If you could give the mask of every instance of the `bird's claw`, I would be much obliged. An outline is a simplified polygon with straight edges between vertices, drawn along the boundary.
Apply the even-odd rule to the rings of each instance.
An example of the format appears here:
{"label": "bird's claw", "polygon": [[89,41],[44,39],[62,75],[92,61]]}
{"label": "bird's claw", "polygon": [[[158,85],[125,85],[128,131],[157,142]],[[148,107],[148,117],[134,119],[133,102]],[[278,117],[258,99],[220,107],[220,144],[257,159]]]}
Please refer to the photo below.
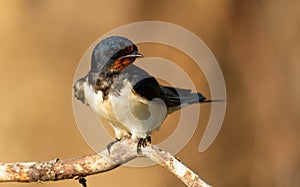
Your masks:
{"label": "bird's claw", "polygon": [[107,148],[108,153],[110,154],[111,153],[110,150],[113,145],[121,140],[121,139],[116,138],[116,140],[111,142],[106,146]]}
{"label": "bird's claw", "polygon": [[138,142],[137,149],[137,154],[139,154],[139,156],[142,152],[141,147],[146,147],[148,143],[151,143],[151,138],[152,137],[148,136],[145,138],[140,138]]}

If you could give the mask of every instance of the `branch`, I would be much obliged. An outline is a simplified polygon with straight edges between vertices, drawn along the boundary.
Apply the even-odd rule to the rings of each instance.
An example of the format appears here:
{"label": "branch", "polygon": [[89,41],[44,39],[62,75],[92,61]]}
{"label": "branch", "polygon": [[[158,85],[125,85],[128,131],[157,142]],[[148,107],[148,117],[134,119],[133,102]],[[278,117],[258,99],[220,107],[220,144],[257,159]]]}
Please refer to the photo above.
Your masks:
{"label": "branch", "polygon": [[46,162],[26,162],[4,163],[0,163],[0,182],[25,182],[48,181],[53,181],[67,179],[71,179],[75,177],[82,177],[108,171],[113,169],[135,158],[142,156],[147,157],[153,161],[165,167],[188,186],[210,187],[200,177],[169,153],[162,150],[155,145],[149,144],[145,147],[142,148],[142,155],[137,155],[137,143],[132,141],[131,139],[125,139],[112,145],[110,149],[110,154],[106,149],[97,154],[85,156],[78,158],[74,158],[62,160],[57,159]]}

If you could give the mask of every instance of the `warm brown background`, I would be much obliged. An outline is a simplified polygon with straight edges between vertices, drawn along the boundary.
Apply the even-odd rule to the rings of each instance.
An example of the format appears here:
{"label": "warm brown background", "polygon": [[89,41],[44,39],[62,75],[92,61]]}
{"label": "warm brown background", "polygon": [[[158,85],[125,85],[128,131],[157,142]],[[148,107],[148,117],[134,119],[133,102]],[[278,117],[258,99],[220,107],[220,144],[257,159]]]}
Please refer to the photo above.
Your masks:
{"label": "warm brown background", "polygon": [[[156,20],[174,23],[187,28],[205,41],[217,58],[223,71],[228,91],[228,107],[223,127],[215,142],[206,152],[201,153],[197,151],[205,123],[208,117],[209,106],[203,106],[204,116],[195,135],[187,147],[177,155],[185,164],[198,173],[208,182],[215,186],[300,186],[299,112],[300,80],[299,66],[300,54],[300,22],[299,1],[273,1],[269,0],[261,1],[216,0],[210,1],[183,1],[179,3],[170,0],[161,2],[144,0],[113,1],[33,0],[22,1],[2,0],[0,4],[0,94],[1,101],[0,110],[0,162],[17,161],[41,161],[56,158],[66,158],[93,153],[81,137],[75,123],[71,106],[73,76],[80,58],[90,44],[103,34],[116,27],[136,21]],[[145,187],[156,186],[185,186],[162,167],[155,166],[141,169],[121,167],[110,172],[88,177],[89,187],[102,186],[141,186]],[[44,183],[42,187],[79,186],[75,180]],[[183,62],[184,55],[168,53],[168,49],[164,49],[166,56],[175,61]],[[40,184],[11,184],[0,184],[11,187],[20,186],[40,186]],[[151,55],[161,55],[161,51],[153,48]],[[207,88],[198,88],[209,95]],[[192,70],[187,70],[194,77]]]}

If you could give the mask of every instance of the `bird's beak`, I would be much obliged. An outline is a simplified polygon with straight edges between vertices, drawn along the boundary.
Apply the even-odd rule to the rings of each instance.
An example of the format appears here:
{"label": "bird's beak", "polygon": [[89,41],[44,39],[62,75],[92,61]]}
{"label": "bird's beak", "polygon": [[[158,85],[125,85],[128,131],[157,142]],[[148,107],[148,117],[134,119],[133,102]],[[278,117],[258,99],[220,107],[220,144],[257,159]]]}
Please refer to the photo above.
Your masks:
{"label": "bird's beak", "polygon": [[131,54],[123,56],[122,58],[142,58],[143,56],[143,55],[137,52],[135,54]]}
{"label": "bird's beak", "polygon": [[143,56],[143,55],[137,52],[136,53],[123,56],[120,58],[114,61],[113,65],[110,67],[110,71],[120,72],[121,71],[130,64],[134,62],[136,58],[142,58]]}

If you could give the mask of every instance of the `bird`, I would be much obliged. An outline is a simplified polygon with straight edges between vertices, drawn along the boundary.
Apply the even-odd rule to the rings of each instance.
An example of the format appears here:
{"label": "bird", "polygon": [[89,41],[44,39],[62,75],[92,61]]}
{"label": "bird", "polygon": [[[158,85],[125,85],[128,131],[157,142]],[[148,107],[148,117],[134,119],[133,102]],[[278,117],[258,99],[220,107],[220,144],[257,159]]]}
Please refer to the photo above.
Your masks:
{"label": "bird", "polygon": [[[198,103],[213,102],[208,100],[200,93],[193,92],[189,89],[164,86],[159,83],[156,78],[152,76],[144,70],[134,64],[135,60],[144,56],[138,50],[137,46],[130,39],[120,36],[110,36],[100,41],[95,47],[91,55],[91,66],[89,71],[86,75],[75,82],[73,88],[74,97],[89,107],[101,117],[108,121],[115,132],[116,142],[126,137],[130,137],[133,141],[137,142],[137,152],[141,153],[141,146],[145,147],[147,143],[151,143],[151,134],[160,127],[168,115],[189,105]],[[107,145],[108,150],[112,144]]]}

